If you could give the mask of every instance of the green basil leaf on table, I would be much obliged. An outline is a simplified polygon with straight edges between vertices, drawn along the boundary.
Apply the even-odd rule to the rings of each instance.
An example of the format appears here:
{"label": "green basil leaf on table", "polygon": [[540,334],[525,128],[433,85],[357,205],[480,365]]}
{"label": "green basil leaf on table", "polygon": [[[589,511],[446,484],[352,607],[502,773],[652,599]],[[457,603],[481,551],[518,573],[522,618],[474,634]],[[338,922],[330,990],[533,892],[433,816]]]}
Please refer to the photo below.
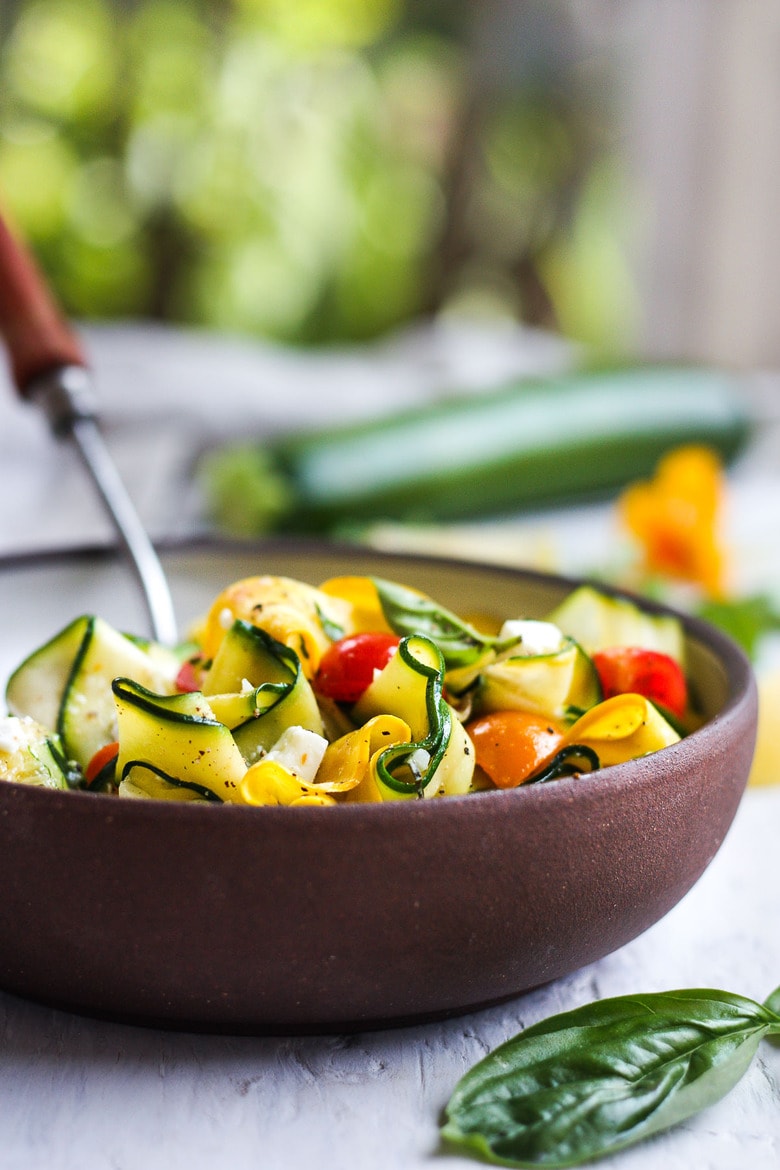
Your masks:
{"label": "green basil leaf on table", "polygon": [[607,999],[550,1018],[531,1027],[493,1051],[462,1078],[448,1103],[442,1137],[447,1144],[505,1166],[567,1168],[618,1150],[676,1124],[720,1100],[746,1073],[762,1037],[780,1033],[780,988],[763,1004],[719,990],[684,990]]}

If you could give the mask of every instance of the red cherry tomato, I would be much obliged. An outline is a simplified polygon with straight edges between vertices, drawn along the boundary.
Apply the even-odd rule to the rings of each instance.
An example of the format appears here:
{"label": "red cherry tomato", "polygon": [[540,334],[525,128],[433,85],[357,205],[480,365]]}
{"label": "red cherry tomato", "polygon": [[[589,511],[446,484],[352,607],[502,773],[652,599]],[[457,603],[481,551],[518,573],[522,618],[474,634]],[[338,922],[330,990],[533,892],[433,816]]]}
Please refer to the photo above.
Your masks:
{"label": "red cherry tomato", "polygon": [[119,742],[112,742],[104,746],[96,751],[89,761],[85,769],[84,775],[88,786],[91,785],[100,773],[110,762],[118,757],[119,749]]}
{"label": "red cherry tomato", "polygon": [[667,709],[671,714],[679,718],[684,717],[688,700],[686,679],[680,666],[673,658],[663,653],[638,647],[613,647],[594,653],[592,659],[601,683],[605,699],[623,693],[636,693]]}
{"label": "red cherry tomato", "polygon": [[183,663],[176,677],[175,684],[178,692],[183,693],[190,693],[199,691],[202,686],[202,680],[203,672],[201,659],[190,659]]}
{"label": "red cherry tomato", "polygon": [[400,643],[400,637],[384,632],[367,632],[347,636],[333,643],[325,652],[320,662],[314,685],[321,694],[340,702],[354,703],[373,680],[374,672],[385,667]]}
{"label": "red cherry tomato", "polygon": [[516,787],[536,772],[555,755],[564,742],[564,735],[554,722],[537,715],[517,710],[502,710],[479,717],[465,726],[474,745],[477,765],[485,772],[496,787],[504,789]]}

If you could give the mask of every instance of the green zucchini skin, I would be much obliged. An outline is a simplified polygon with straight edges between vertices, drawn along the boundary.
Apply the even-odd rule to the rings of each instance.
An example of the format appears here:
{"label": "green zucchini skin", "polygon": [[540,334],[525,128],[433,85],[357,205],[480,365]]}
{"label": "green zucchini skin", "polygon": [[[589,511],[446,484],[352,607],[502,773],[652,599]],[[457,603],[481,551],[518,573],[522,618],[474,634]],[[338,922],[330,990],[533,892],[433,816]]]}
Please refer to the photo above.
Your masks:
{"label": "green zucchini skin", "polygon": [[113,678],[122,675],[133,676],[152,689],[166,693],[172,690],[178,667],[178,659],[172,650],[138,642],[116,630],[102,619],[93,615],[82,615],[34,652],[17,667],[7,684],[6,701],[12,714],[30,716],[59,735],[65,755],[85,769],[95,751],[116,738],[116,717],[111,685]]}
{"label": "green zucchini skin", "polygon": [[664,452],[683,443],[707,443],[727,462],[742,449],[752,428],[734,376],[701,368],[651,366],[588,372],[550,379],[520,381],[491,392],[448,399],[429,406],[354,425],[300,433],[247,449],[224,449],[205,464],[205,492],[218,525],[247,534],[274,528],[308,531],[379,520],[440,521],[463,519],[600,498],[651,473]]}

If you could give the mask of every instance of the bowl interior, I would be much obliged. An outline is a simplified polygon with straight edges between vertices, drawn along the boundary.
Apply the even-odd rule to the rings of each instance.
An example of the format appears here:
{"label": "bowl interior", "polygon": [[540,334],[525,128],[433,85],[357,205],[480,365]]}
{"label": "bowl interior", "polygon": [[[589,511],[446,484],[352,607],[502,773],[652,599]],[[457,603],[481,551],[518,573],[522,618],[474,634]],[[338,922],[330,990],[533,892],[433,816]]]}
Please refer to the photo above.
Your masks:
{"label": "bowl interior", "polygon": [[[387,576],[422,590],[462,615],[502,618],[513,616],[545,617],[576,584],[546,574],[430,558],[311,543],[272,541],[257,547],[215,542],[174,547],[163,554],[164,565],[171,587],[182,636],[226,585],[245,576],[267,573],[291,576],[316,585],[327,578],[345,572]],[[116,555],[89,552],[0,559],[0,612],[4,615],[0,654],[0,686],[29,652],[81,613],[96,613],[128,633],[145,634],[147,620],[128,568]],[[726,640],[702,641],[697,623],[688,623],[686,668],[693,680],[699,703],[707,718],[714,716],[728,699],[730,683],[722,652]]]}

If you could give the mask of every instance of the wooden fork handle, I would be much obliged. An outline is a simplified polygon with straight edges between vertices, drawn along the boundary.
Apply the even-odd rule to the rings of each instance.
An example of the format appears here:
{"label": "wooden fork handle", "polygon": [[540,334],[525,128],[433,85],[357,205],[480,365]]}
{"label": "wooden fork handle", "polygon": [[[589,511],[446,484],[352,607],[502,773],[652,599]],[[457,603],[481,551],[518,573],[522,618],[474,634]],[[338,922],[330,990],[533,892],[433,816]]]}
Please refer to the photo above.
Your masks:
{"label": "wooden fork handle", "polygon": [[20,394],[27,398],[30,387],[42,376],[60,367],[88,365],[81,344],[64,319],[46,283],[29,251],[11,231],[4,217],[0,214],[0,331],[6,343],[13,380]]}

